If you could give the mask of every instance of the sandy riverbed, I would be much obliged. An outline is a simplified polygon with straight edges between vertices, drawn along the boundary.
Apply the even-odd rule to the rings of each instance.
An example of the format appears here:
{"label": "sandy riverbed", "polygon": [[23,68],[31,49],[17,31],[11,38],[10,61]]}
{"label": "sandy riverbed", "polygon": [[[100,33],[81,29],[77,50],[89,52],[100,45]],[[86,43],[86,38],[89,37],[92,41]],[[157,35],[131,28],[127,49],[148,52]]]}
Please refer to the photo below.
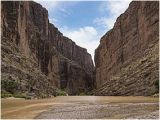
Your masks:
{"label": "sandy riverbed", "polygon": [[53,118],[59,118],[63,119],[68,118],[86,118],[90,119],[93,118],[97,119],[106,118],[158,118],[158,98],[151,97],[131,96],[124,97],[120,96],[63,96],[61,97],[52,98],[46,99],[35,100],[13,99],[2,99],[1,104],[2,119],[5,118],[11,119],[12,118],[26,118],[24,119],[31,118],[44,118],[48,119]]}

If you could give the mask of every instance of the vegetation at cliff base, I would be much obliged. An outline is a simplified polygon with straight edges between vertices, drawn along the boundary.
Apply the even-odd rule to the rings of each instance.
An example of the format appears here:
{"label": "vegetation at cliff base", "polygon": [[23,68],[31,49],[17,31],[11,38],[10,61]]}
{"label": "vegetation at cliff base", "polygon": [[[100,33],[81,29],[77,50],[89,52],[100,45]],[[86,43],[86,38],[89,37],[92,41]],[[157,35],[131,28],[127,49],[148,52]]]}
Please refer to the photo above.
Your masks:
{"label": "vegetation at cliff base", "polygon": [[156,80],[155,85],[158,90],[159,90],[159,80]]}
{"label": "vegetation at cliff base", "polygon": [[12,97],[18,98],[31,99],[31,97],[26,95],[25,93],[16,93],[12,94],[8,92],[4,91],[1,91],[1,98],[5,98]]}
{"label": "vegetation at cliff base", "polygon": [[61,89],[57,89],[56,92],[56,96],[67,96],[67,92],[65,92],[65,91]]}

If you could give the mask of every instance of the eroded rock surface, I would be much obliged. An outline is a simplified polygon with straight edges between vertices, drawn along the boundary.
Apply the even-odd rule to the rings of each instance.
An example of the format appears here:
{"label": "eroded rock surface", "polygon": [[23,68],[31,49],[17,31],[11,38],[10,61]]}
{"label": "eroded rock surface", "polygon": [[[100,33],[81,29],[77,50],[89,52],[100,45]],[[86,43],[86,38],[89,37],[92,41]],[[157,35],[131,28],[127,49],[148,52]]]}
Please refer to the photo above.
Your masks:
{"label": "eroded rock surface", "polygon": [[[39,4],[32,1],[3,1],[1,4],[1,8],[2,12],[1,16],[2,20],[1,24],[2,28],[2,44],[3,42],[2,50],[3,58],[7,57],[9,60],[9,56],[15,54],[19,54],[20,58],[18,59],[21,61],[23,55],[27,59],[31,59],[30,64],[34,63],[37,65],[29,66],[33,69],[36,68],[51,82],[47,82],[44,78],[42,83],[36,83],[34,84],[39,85],[38,89],[44,91],[48,86],[41,88],[41,86],[46,86],[43,84],[47,84],[49,86],[61,88],[65,90],[70,94],[78,94],[82,92],[85,92],[93,88],[93,70],[94,68],[91,56],[86,49],[82,48],[77,45],[71,40],[63,35],[53,24],[49,23],[48,15],[48,11]],[[6,75],[9,68],[9,61],[2,58],[2,75]],[[19,85],[21,86],[29,79],[22,76],[23,82]],[[18,77],[17,80],[19,83],[19,74],[9,73],[11,75]],[[9,50],[12,46],[11,53],[6,53],[6,46]],[[17,66],[22,66],[21,62],[14,64],[17,70]],[[21,72],[24,68],[28,73],[29,69],[22,67]],[[11,66],[15,60],[10,59]],[[34,74],[31,79],[32,82],[35,82],[34,78]],[[19,52],[12,51],[15,47]],[[4,67],[3,64],[5,64],[8,68]],[[28,66],[28,64],[25,65]]]}
{"label": "eroded rock surface", "polygon": [[95,52],[96,78],[96,82],[97,88],[96,95],[150,95],[155,93],[159,89],[155,85],[157,80],[159,80],[158,75],[158,51],[159,31],[158,27],[159,27],[159,1],[134,1],[130,3],[130,4],[128,9],[122,14],[118,17],[114,25],[113,29],[109,31],[102,37],[99,45]]}

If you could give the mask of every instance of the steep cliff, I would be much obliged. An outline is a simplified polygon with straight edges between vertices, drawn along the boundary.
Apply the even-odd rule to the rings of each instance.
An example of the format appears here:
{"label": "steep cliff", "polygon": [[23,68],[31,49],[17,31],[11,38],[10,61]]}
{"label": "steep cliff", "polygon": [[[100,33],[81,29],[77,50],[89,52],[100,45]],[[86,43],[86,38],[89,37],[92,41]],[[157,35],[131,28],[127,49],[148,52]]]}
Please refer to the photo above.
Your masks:
{"label": "steep cliff", "polygon": [[[48,94],[52,96],[52,93],[56,87],[61,88],[68,92],[70,94],[78,94],[81,92],[85,92],[93,88],[93,70],[94,68],[91,56],[87,51],[87,50],[78,46],[71,40],[63,35],[53,24],[49,23],[48,16],[48,11],[39,4],[32,1],[1,1],[1,14],[2,22],[1,20],[2,46],[2,81],[9,81],[13,80],[7,77],[9,76],[13,76],[17,82],[18,86],[23,86],[27,88],[23,91],[31,92],[36,90],[41,91],[45,91],[50,88]],[[35,88],[31,85],[32,90],[30,91],[27,87],[28,82],[29,78],[20,73],[26,71],[29,76],[31,75],[30,81],[37,87]],[[8,71],[12,65],[15,70]],[[21,91],[23,87],[17,88]],[[18,70],[17,74],[13,73]],[[7,76],[6,80],[3,76]],[[18,59],[18,62],[13,59]],[[38,78],[35,77],[36,75],[40,77]],[[44,78],[39,76],[40,75],[44,76]],[[35,73],[38,71],[38,73],[36,74]],[[22,60],[24,57],[24,61]],[[4,87],[4,91],[6,90]]]}
{"label": "steep cliff", "polygon": [[96,84],[97,89],[95,94],[98,95],[150,95],[154,93],[158,90],[156,83],[159,79],[158,72],[158,52],[159,30],[159,1],[134,1],[130,3],[130,4],[128,9],[122,14],[118,17],[115,23],[113,28],[102,37],[100,41],[100,45],[98,47],[95,52],[96,78]]}
{"label": "steep cliff", "polygon": [[87,90],[91,90],[93,87],[93,71],[94,69],[93,62],[89,53],[87,53],[87,50],[78,46],[70,39],[62,35],[63,34],[59,32],[57,28],[55,28],[53,24],[49,24],[49,36],[50,46],[52,53],[51,52],[52,56],[51,59],[49,61],[50,66],[49,67],[49,72],[51,77],[54,76],[54,66],[51,65],[55,63],[55,61],[54,63],[55,57],[53,56],[57,56],[59,62],[58,66],[60,78],[60,82],[58,86],[59,86],[63,89],[67,88],[66,89],[68,93],[70,93],[74,94],[82,92],[86,92],[86,87],[87,89]]}

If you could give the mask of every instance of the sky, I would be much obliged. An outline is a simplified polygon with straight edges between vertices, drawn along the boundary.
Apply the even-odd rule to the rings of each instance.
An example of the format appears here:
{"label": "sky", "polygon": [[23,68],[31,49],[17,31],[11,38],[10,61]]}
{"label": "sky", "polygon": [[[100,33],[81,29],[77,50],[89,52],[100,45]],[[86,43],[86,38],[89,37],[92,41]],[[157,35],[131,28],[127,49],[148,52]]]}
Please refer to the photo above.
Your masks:
{"label": "sky", "polygon": [[100,38],[108,31],[113,28],[113,26],[118,16],[124,12],[128,7],[131,0],[115,1],[64,1],[39,1],[35,0],[48,10],[50,23],[53,23],[63,34],[63,35],[68,37],[73,40],[76,44],[82,47],[87,49],[87,51],[91,54],[93,59],[94,59],[94,52],[95,50],[98,46],[100,42]]}

